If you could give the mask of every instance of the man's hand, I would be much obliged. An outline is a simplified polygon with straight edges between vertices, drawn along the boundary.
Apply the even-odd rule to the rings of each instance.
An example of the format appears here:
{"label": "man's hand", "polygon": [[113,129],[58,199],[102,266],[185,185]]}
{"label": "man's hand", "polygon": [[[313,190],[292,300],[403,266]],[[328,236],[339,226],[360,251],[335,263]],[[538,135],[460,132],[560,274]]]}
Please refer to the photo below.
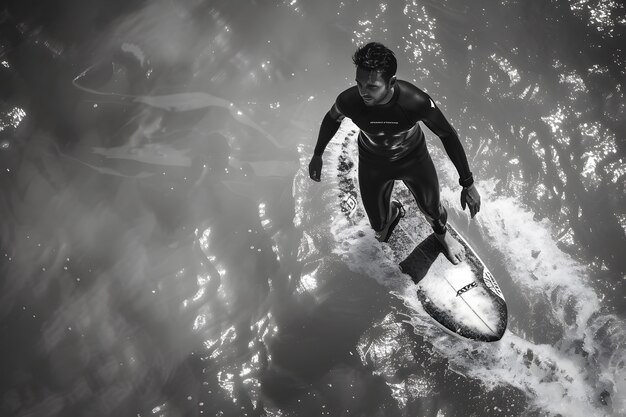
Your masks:
{"label": "man's hand", "polygon": [[480,211],[480,196],[473,183],[471,186],[466,188],[464,187],[461,194],[461,205],[464,211],[467,204],[469,208],[472,219]]}
{"label": "man's hand", "polygon": [[317,155],[313,155],[309,165],[309,174],[311,179],[317,182],[320,182],[321,172],[323,163],[322,161],[322,157]]}

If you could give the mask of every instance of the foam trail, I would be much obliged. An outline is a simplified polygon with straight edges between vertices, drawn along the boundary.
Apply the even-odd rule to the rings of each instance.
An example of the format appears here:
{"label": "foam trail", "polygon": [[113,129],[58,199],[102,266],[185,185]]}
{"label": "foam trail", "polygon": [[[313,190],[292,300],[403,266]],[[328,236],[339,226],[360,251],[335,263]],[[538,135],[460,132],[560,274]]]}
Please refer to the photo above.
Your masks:
{"label": "foam trail", "polygon": [[[424,311],[416,296],[413,283],[393,262],[389,245],[377,243],[366,219],[352,226],[343,216],[334,216],[330,228],[336,242],[333,252],[340,256],[352,270],[368,275],[387,287],[414,312],[409,323],[444,356],[449,359],[450,367],[466,375],[481,380],[487,391],[504,384],[523,390],[532,405],[548,415],[599,416],[623,414],[626,410],[625,403],[617,392],[624,386],[626,355],[623,348],[626,339],[623,320],[603,313],[601,300],[587,280],[585,267],[560,250],[550,232],[550,223],[533,221],[533,213],[527,210],[515,199],[496,195],[494,182],[482,181],[479,186],[485,204],[476,220],[478,229],[490,248],[477,248],[479,252],[492,251],[503,259],[513,285],[507,291],[514,297],[524,296],[528,303],[545,303],[550,306],[547,319],[554,321],[561,331],[559,340],[547,344],[527,337],[524,327],[512,326],[500,342],[488,344],[468,341],[463,342],[442,332]],[[337,181],[337,159],[341,149],[338,138],[343,137],[354,127],[349,121],[343,124],[325,154],[325,171],[327,181]],[[457,201],[457,191],[442,187],[442,199]],[[512,321],[523,323],[524,311],[510,311]],[[536,322],[530,327],[541,328],[545,323]],[[531,249],[542,251],[534,258]],[[607,405],[601,404],[607,397],[611,397]]]}

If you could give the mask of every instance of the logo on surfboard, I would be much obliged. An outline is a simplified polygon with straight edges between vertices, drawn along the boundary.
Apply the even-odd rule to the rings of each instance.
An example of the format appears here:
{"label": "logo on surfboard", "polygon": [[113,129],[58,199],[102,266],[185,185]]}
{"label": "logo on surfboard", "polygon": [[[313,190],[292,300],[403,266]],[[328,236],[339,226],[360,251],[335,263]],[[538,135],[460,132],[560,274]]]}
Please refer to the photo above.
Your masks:
{"label": "logo on surfboard", "polygon": [[473,281],[473,282],[465,286],[458,290],[456,295],[457,297],[468,291],[473,288],[477,287],[478,285],[479,284],[475,281]]}
{"label": "logo on surfboard", "polygon": [[503,294],[502,293],[500,289],[493,276],[487,268],[484,268],[483,273],[483,280],[490,291],[492,292],[503,300],[504,300]]}
{"label": "logo on surfboard", "polygon": [[351,195],[349,195],[341,201],[341,208],[350,219],[355,212],[357,207],[357,201],[355,197]]}

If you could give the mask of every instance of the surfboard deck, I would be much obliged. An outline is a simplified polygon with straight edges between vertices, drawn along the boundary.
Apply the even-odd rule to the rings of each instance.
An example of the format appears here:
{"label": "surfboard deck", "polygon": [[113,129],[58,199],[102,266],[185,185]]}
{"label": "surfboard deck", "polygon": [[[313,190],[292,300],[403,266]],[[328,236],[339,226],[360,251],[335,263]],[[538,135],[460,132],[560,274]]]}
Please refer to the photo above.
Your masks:
{"label": "surfboard deck", "polygon": [[[428,314],[446,331],[456,336],[487,342],[500,340],[506,329],[508,312],[505,299],[494,277],[473,249],[448,221],[448,232],[465,247],[465,260],[458,265],[454,265],[443,255],[443,248],[433,233],[431,228],[417,208],[414,199],[406,187],[400,182],[394,188],[394,198],[402,203],[406,211],[405,217],[400,220],[388,242],[392,250],[394,259],[404,273],[408,274],[416,284],[417,297]],[[357,143],[357,131],[351,130],[343,139],[338,160],[339,195],[341,211],[352,224],[356,224],[366,215],[361,203],[357,179],[358,152]]]}

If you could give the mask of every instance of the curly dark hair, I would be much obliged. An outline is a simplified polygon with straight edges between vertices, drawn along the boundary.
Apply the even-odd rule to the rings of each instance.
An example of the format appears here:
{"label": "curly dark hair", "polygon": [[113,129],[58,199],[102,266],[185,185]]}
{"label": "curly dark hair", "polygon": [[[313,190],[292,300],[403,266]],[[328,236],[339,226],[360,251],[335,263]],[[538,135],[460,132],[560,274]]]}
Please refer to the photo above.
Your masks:
{"label": "curly dark hair", "polygon": [[353,63],[358,67],[381,72],[381,76],[387,84],[393,75],[395,75],[397,68],[397,61],[393,52],[389,49],[380,43],[375,42],[371,42],[358,48],[352,57]]}

